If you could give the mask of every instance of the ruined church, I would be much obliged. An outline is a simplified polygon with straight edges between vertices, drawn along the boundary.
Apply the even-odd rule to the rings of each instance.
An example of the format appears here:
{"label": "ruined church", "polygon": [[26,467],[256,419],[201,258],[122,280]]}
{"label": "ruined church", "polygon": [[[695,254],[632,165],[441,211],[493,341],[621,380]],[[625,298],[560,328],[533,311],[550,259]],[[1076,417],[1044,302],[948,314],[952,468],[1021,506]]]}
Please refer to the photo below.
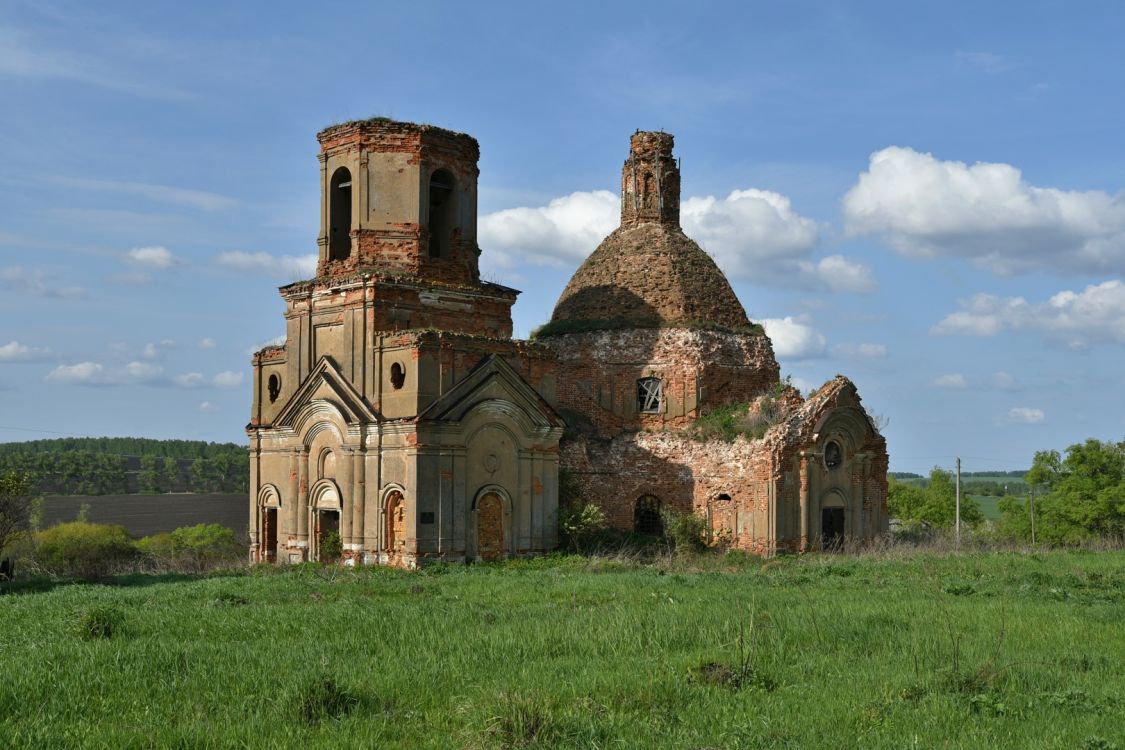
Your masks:
{"label": "ruined church", "polygon": [[[805,398],[782,379],[769,339],[750,319],[716,263],[679,226],[680,174],[670,133],[633,133],[621,175],[621,222],[576,271],[556,304],[552,317],[529,341],[512,339],[511,308],[520,292],[479,278],[477,232],[478,142],[467,134],[380,118],[332,126],[318,133],[321,195],[316,277],[284,286],[286,342],[255,352],[250,440],[250,557],[260,561],[295,562],[341,556],[345,562],[413,567],[433,561],[462,562],[541,554],[557,547],[561,475],[566,478],[566,501],[600,505],[613,528],[660,534],[666,509],[703,517],[711,541],[763,555],[830,547],[846,539],[867,540],[886,530],[886,444],[849,380],[839,375]],[[720,415],[729,429],[717,432],[701,429],[705,415]]]}

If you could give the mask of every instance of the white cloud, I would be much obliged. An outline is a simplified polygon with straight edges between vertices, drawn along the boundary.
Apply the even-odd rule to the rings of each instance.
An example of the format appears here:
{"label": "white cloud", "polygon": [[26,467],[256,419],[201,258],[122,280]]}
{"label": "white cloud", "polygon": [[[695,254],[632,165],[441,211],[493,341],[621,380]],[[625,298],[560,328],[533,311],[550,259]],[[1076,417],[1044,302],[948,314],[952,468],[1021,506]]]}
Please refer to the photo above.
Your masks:
{"label": "white cloud", "polygon": [[263,252],[228,251],[218,255],[215,260],[217,265],[233,270],[254,273],[276,278],[284,278],[288,280],[296,280],[309,278],[315,275],[318,256],[314,254],[299,256],[276,256]]}
{"label": "white cloud", "polygon": [[824,335],[818,332],[810,325],[792,317],[788,316],[780,319],[765,319],[760,321],[772,342],[776,357],[792,360],[806,359],[824,356],[827,346],[827,341]]}
{"label": "white cloud", "polygon": [[29,271],[19,266],[0,267],[0,287],[14,291],[52,299],[75,299],[84,297],[86,292],[83,288],[74,286],[63,286],[40,269]]}
{"label": "white cloud", "polygon": [[968,387],[967,379],[961,373],[952,373],[939,376],[933,379],[929,384],[934,387],[948,389],[964,389]]}
{"label": "white cloud", "polygon": [[51,350],[46,348],[35,348],[20,344],[18,341],[13,340],[7,344],[0,346],[0,362],[34,362],[48,360],[52,355]]}
{"label": "white cloud", "polygon": [[1030,424],[1042,423],[1045,419],[1045,414],[1043,410],[1037,408],[1023,407],[1016,407],[1009,410],[1008,415],[1009,421],[1017,423]]}
{"label": "white cloud", "polygon": [[154,270],[164,270],[173,266],[179,262],[170,250],[162,246],[147,246],[133,249],[125,253],[126,260],[132,264],[144,268]]}
{"label": "white cloud", "polygon": [[184,373],[173,377],[172,382],[176,387],[185,388],[194,388],[202,386],[206,380],[201,373],[192,372],[190,373]]}
{"label": "white cloud", "polygon": [[158,342],[150,342],[145,344],[141,351],[140,356],[142,359],[151,360],[160,359],[164,357],[164,352],[169,349],[175,348],[175,341],[170,339],[165,339]]}
{"label": "white cloud", "polygon": [[188,207],[208,211],[217,211],[235,207],[239,203],[234,199],[210,192],[146,183],[55,176],[46,180],[61,186],[101,192],[113,192],[140,197],[151,201]]}
{"label": "white cloud", "polygon": [[120,380],[142,382],[151,381],[157,378],[162,372],[162,367],[145,362],[134,361],[127,364],[119,371],[120,375],[125,376]]}
{"label": "white cloud", "polygon": [[101,364],[87,361],[72,365],[59,365],[45,377],[48,382],[64,384],[93,385],[109,385],[105,380],[105,369]]}
{"label": "white cloud", "polygon": [[198,343],[198,347],[201,349],[214,349],[217,345],[214,339],[207,337],[202,339]]}
{"label": "white cloud", "polygon": [[[703,246],[730,277],[832,291],[871,292],[878,287],[869,267],[836,254],[815,260],[812,256],[820,240],[817,222],[797,214],[788,197],[769,191],[748,189],[732,191],[726,198],[690,197],[681,202],[681,223],[685,232]],[[620,206],[617,195],[603,191],[577,192],[550,201],[546,206],[510,208],[482,216],[479,223],[480,244],[486,251],[481,260],[507,270],[522,262],[569,268],[583,261],[611,231],[619,226]]]}
{"label": "white cloud", "polygon": [[887,353],[887,347],[881,344],[867,343],[852,344],[850,343],[844,343],[832,347],[832,352],[834,356],[848,359],[876,359],[885,357]]}
{"label": "white cloud", "polygon": [[201,412],[208,413],[217,411],[218,407],[208,401],[203,401],[198,405],[197,410]]}
{"label": "white cloud", "polygon": [[970,299],[960,301],[961,310],[950,314],[932,327],[931,332],[937,334],[962,334],[992,337],[1004,330],[1029,331],[1060,341],[1075,349],[1082,349],[1097,343],[1125,343],[1125,283],[1117,279],[1086,287],[1082,292],[1061,291],[1043,303],[1031,303],[1021,297],[1004,298],[987,294],[978,294]]}
{"label": "white cloud", "polygon": [[620,207],[617,196],[606,190],[590,192],[577,192],[551,200],[545,207],[516,207],[487,214],[479,218],[478,231],[480,243],[501,267],[508,268],[519,262],[565,267],[576,265],[594,250],[601,240],[619,225]]}
{"label": "white cloud", "polygon": [[212,381],[214,385],[221,387],[235,387],[242,384],[244,375],[242,372],[228,371],[224,371],[215,375]]}
{"label": "white cloud", "polygon": [[843,198],[843,213],[849,234],[878,234],[903,255],[919,258],[955,255],[1000,275],[1043,270],[1061,273],[1119,273],[1125,262],[1125,192],[1113,195],[1100,191],[1068,191],[1027,184],[1018,169],[1008,164],[941,161],[930,155],[894,145],[872,154],[868,168]]}
{"label": "white cloud", "polygon": [[999,390],[1010,391],[1020,390],[1020,386],[1015,377],[1008,373],[1000,371],[993,374],[990,380],[991,387]]}

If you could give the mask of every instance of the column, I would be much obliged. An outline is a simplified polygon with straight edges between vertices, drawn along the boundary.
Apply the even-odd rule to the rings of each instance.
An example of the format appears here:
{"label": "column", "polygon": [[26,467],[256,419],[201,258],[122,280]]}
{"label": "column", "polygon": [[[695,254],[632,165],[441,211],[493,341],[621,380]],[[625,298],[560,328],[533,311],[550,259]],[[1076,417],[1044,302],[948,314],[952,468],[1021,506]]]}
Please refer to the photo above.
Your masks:
{"label": "column", "polygon": [[299,451],[291,448],[290,455],[290,462],[288,484],[286,496],[283,500],[283,504],[286,509],[286,520],[285,529],[287,538],[285,546],[290,547],[295,543],[298,530],[299,484]]}
{"label": "column", "polygon": [[800,520],[798,532],[798,547],[801,552],[808,551],[810,532],[809,525],[810,483],[808,467],[808,453],[801,450],[800,457],[799,484],[800,488],[800,499],[799,503],[800,513]]}
{"label": "column", "polygon": [[352,520],[352,504],[354,500],[352,496],[352,461],[351,448],[341,447],[337,460],[338,475],[337,479],[340,495],[340,534],[344,550],[347,550],[353,541]]}
{"label": "column", "polygon": [[352,531],[353,541],[358,551],[363,551],[365,536],[365,526],[364,522],[365,512],[365,471],[364,452],[362,448],[358,448],[351,453],[350,458],[353,464],[352,475],[352,485],[350,489],[352,496]]}
{"label": "column", "polygon": [[866,458],[863,454],[857,454],[854,459],[853,468],[851,475],[852,485],[851,490],[850,507],[847,516],[847,526],[850,536],[859,541],[865,540],[865,514],[863,492],[863,484],[864,466]]}
{"label": "column", "polygon": [[307,558],[309,547],[309,521],[308,494],[309,487],[308,474],[309,452],[307,447],[303,446],[299,449],[298,464],[298,484],[296,510],[297,546],[303,548],[303,553]]}

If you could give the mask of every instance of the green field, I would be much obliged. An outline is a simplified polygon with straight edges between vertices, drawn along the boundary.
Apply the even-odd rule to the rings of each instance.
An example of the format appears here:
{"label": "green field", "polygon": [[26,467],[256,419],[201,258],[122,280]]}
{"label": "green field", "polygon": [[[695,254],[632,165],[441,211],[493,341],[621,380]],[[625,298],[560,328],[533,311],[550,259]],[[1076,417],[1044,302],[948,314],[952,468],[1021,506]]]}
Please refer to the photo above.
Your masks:
{"label": "green field", "polygon": [[285,571],[257,570],[201,579],[129,576],[108,585],[25,583],[0,598],[0,747],[71,748],[191,747],[584,748],[1125,748],[1125,553],[1054,552],[872,558],[818,555],[761,561],[741,557],[644,565],[576,557],[408,572],[380,569],[334,571],[306,565]]}

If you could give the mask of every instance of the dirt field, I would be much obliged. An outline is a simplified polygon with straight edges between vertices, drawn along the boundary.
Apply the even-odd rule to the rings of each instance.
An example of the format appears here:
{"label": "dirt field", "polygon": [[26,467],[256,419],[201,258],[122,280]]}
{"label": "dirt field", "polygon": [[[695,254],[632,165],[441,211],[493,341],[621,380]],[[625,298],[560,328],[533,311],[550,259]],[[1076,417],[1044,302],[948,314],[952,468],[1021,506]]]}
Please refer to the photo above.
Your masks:
{"label": "dirt field", "polygon": [[241,494],[186,494],[75,496],[48,496],[43,499],[43,528],[75,519],[82,504],[89,504],[87,520],[96,523],[121,524],[134,538],[202,523],[216,523],[232,528],[241,537],[248,533],[248,509],[246,496]]}

